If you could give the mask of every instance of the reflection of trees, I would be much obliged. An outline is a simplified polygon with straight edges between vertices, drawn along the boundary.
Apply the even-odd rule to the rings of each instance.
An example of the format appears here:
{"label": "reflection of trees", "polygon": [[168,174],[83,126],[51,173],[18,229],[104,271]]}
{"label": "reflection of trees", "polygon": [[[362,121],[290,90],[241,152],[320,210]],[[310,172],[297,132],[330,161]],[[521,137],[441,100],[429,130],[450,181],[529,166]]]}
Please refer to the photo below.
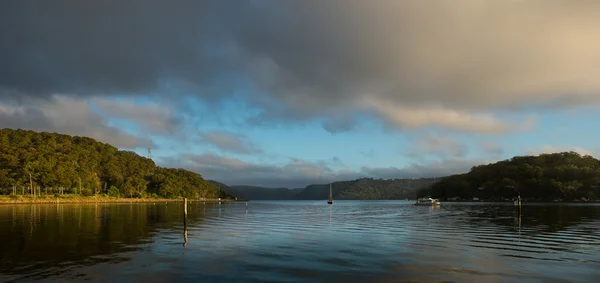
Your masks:
{"label": "reflection of trees", "polygon": [[[563,231],[572,226],[583,223],[587,219],[600,219],[600,206],[588,205],[552,204],[531,204],[522,207],[522,214],[520,218],[522,233],[527,234],[532,234]],[[519,222],[519,217],[518,208],[507,205],[467,205],[463,206],[455,205],[454,209],[462,210],[467,216],[465,219],[470,224],[474,226],[479,226],[483,222],[489,222],[512,231],[518,227],[514,224]]]}
{"label": "reflection of trees", "polygon": [[66,272],[74,265],[92,265],[100,263],[112,263],[130,260],[118,253],[139,250],[139,245],[150,241],[155,229],[171,229],[181,224],[181,209],[176,205],[134,204],[132,205],[20,205],[0,207],[0,264],[0,272],[9,275],[24,275],[41,278]]}

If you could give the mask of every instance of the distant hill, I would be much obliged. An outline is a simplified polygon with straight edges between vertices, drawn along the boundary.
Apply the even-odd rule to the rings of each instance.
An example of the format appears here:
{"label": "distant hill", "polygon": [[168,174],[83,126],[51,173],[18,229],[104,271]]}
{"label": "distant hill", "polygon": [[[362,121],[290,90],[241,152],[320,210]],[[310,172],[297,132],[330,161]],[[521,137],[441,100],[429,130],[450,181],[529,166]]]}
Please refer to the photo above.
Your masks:
{"label": "distant hill", "polygon": [[204,180],[199,174],[187,170],[159,167],[150,159],[140,156],[134,152],[119,150],[115,147],[90,138],[53,133],[6,129],[1,129],[0,134],[0,194],[62,194],[69,193],[86,195],[107,194],[114,196],[141,198],[148,197],[178,198],[182,197],[193,198],[230,198],[234,196]]}
{"label": "distant hill", "polygon": [[[332,182],[333,199],[363,200],[386,199],[415,199],[417,190],[425,187],[429,187],[440,180],[439,178],[405,179],[384,179],[363,178],[351,181]],[[329,184],[317,184],[310,185],[303,189],[296,197],[296,199],[327,199],[329,194]]]}
{"label": "distant hill", "polygon": [[288,200],[293,199],[293,197],[297,192],[297,190],[292,190],[284,188],[269,188],[257,186],[251,186],[239,185],[229,186],[223,183],[216,181],[212,180],[208,180],[208,182],[225,191],[230,194],[238,197],[238,199],[247,200]]}
{"label": "distant hill", "polygon": [[431,197],[445,199],[466,199],[470,200],[475,197],[481,200],[502,200],[513,199],[518,193],[526,200],[548,201],[561,200],[600,200],[600,161],[591,156],[582,156],[575,152],[561,152],[563,153],[543,154],[536,156],[519,156],[506,160],[486,165],[474,166],[469,173],[450,176],[433,185],[430,191]]}
{"label": "distant hill", "polygon": [[[364,178],[351,181],[341,181],[332,183],[333,199],[352,199],[356,200],[379,199],[412,199],[416,198],[416,193],[418,189],[427,188],[441,179],[437,178],[409,179],[383,179]],[[223,187],[226,191],[243,199],[256,200],[314,200],[327,199],[329,195],[329,184],[314,184],[300,189],[274,188],[269,188],[254,186],[233,186]]]}
{"label": "distant hill", "polygon": [[268,188],[255,186],[236,185],[238,186],[229,186],[226,190],[230,193],[235,195],[241,198],[251,200],[289,200],[296,199],[295,196],[301,189],[274,188]]}

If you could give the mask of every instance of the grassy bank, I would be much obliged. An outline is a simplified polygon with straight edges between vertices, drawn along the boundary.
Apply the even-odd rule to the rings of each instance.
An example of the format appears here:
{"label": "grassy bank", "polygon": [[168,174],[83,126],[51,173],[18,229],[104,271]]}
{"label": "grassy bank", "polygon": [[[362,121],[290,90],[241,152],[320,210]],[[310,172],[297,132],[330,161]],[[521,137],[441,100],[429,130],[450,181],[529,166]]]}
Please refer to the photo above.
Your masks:
{"label": "grassy bank", "polygon": [[[183,202],[182,198],[175,199],[161,198],[128,198],[112,197],[104,195],[86,196],[70,194],[56,196],[52,195],[45,195],[33,197],[29,195],[0,195],[0,204],[28,204],[59,203],[137,203],[160,202]],[[219,200],[217,199],[188,199],[189,202],[199,201],[206,202],[231,202],[236,200],[226,199]]]}

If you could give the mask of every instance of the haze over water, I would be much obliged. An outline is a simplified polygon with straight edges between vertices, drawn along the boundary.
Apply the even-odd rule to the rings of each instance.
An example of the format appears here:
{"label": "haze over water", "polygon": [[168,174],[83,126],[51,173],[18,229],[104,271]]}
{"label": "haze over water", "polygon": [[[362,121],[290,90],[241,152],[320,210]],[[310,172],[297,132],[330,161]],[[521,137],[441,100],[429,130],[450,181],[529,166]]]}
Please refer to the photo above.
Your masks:
{"label": "haze over water", "polygon": [[160,204],[0,205],[0,282],[70,281],[108,282],[443,282],[600,282],[600,204],[533,204],[524,206],[521,218],[514,207],[504,204],[458,203],[444,203],[439,208],[417,207],[406,201],[337,201],[330,207],[323,201],[251,201],[247,210],[244,203],[209,204],[191,203],[189,209],[186,245],[181,203]]}

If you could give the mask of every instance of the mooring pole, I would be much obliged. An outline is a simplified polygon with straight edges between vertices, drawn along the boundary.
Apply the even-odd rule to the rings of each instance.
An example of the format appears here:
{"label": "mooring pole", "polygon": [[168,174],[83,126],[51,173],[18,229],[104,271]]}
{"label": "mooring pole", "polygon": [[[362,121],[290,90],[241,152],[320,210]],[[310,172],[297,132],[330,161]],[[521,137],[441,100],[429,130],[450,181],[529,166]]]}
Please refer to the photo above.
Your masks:
{"label": "mooring pole", "polygon": [[184,198],[184,240],[183,247],[185,248],[187,245],[188,241],[187,220],[187,198]]}
{"label": "mooring pole", "polygon": [[183,206],[184,212],[184,226],[186,225],[187,217],[187,198],[184,198],[184,208]]}

